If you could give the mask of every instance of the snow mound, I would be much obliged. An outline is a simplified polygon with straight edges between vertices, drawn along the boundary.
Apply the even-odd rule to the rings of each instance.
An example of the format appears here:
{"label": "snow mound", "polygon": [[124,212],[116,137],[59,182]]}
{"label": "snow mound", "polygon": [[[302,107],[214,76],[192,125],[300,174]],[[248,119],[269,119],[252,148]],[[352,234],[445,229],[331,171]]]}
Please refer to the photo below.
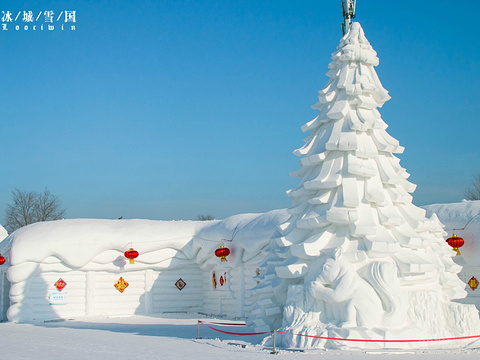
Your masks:
{"label": "snow mound", "polygon": [[[10,248],[10,263],[13,269],[10,273],[18,266],[24,263],[42,263],[54,261],[60,261],[69,267],[75,269],[91,267],[95,270],[95,264],[102,266],[102,270],[109,270],[104,259],[111,251],[121,255],[132,246],[143,255],[153,252],[169,248],[182,252],[185,258],[193,258],[194,254],[189,243],[203,223],[192,221],[172,221],[73,219],[37,223],[27,226],[16,231],[4,240],[1,246]],[[148,256],[142,256],[142,262],[151,266]],[[112,263],[110,270],[116,270]]]}

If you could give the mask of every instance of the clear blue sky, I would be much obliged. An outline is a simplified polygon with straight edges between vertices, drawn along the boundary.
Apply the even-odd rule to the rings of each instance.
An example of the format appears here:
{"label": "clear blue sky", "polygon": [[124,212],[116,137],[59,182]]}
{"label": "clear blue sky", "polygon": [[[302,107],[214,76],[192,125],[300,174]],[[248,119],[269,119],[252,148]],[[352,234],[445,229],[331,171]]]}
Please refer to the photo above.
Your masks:
{"label": "clear blue sky", "polygon": [[[0,31],[0,71],[1,141],[0,220],[14,188],[41,192],[45,187],[60,198],[67,211],[67,217],[178,219],[193,219],[200,214],[211,214],[218,218],[246,212],[262,212],[291,205],[284,192],[298,183],[288,173],[298,168],[292,151],[303,145],[301,126],[317,115],[310,107],[317,101],[317,93],[327,82],[327,66],[341,36],[341,12],[338,0],[308,1],[201,0],[189,1],[45,1],[34,1],[2,1],[0,10],[15,13],[29,9],[36,15],[41,11],[76,10],[76,30],[52,31],[14,30]],[[406,147],[400,163],[411,175],[410,180],[418,186],[413,198],[416,205],[462,201],[465,188],[480,169],[479,133],[480,89],[479,75],[480,53],[474,3],[469,1],[397,1],[357,0],[357,18],[381,60],[376,72],[392,97],[380,111],[390,134]],[[36,24],[46,24],[41,16]]]}

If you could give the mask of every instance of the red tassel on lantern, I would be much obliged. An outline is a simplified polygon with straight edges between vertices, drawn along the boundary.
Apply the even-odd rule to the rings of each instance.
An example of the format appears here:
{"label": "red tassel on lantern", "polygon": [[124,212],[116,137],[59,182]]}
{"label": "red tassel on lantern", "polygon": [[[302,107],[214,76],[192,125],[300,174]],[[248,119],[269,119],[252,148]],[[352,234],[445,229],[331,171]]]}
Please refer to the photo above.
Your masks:
{"label": "red tassel on lantern", "polygon": [[456,256],[461,255],[459,248],[463,246],[464,245],[464,241],[463,238],[459,237],[454,234],[452,234],[452,236],[445,241],[453,248],[453,250],[457,252]]}
{"label": "red tassel on lantern", "polygon": [[225,262],[227,261],[226,256],[228,256],[230,254],[230,250],[222,245],[217,249],[215,251],[215,256],[219,257],[221,260],[221,262]]}
{"label": "red tassel on lantern", "polygon": [[124,253],[124,256],[129,259],[130,264],[135,264],[135,263],[134,259],[138,257],[139,255],[138,251],[137,251],[132,248],[129,249],[129,250]]}

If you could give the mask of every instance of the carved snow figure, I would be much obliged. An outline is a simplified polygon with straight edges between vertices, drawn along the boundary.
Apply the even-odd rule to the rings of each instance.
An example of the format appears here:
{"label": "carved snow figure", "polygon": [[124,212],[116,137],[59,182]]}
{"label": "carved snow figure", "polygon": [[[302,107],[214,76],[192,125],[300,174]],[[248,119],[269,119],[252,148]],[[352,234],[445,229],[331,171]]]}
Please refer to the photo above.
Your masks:
{"label": "carved snow figure", "polygon": [[[266,260],[260,267],[259,284],[248,300],[251,304],[247,311],[249,322],[258,331],[281,329],[287,333],[278,337],[282,345],[294,347],[412,347],[423,343],[367,343],[355,341],[346,342],[298,336],[293,334],[354,339],[414,339],[474,335],[480,333],[478,313],[474,307],[457,304],[451,300],[465,297],[465,285],[457,276],[461,268],[452,261],[453,252],[443,239],[445,233],[436,215],[426,219],[424,210],[412,205],[412,193],[416,186],[406,180],[409,175],[393,154],[403,152],[403,147],[385,131],[387,127],[378,110],[390,97],[382,85],[374,69],[379,61],[359,23],[352,23],[329,63],[329,82],[319,93],[319,102],[313,107],[321,112],[317,117],[303,126],[302,131],[310,133],[305,140],[306,144],[294,153],[301,158],[300,169],[290,175],[301,179],[298,185],[287,193],[293,198],[293,207],[289,210],[290,218],[280,226],[278,238],[265,248]],[[459,346],[458,341],[435,343],[438,347]]]}
{"label": "carved snow figure", "polygon": [[[396,265],[386,262],[375,262],[369,265],[366,276],[369,281],[363,279],[349,262],[341,257],[341,252],[339,248],[333,257],[327,259],[315,281],[311,282],[308,288],[311,294],[315,299],[324,300],[333,311],[336,316],[329,318],[330,322],[340,321],[339,327],[349,327],[362,326],[367,327],[380,326],[394,323],[406,315],[403,304],[405,303],[404,296],[398,283]],[[382,298],[386,300],[382,303]]]}

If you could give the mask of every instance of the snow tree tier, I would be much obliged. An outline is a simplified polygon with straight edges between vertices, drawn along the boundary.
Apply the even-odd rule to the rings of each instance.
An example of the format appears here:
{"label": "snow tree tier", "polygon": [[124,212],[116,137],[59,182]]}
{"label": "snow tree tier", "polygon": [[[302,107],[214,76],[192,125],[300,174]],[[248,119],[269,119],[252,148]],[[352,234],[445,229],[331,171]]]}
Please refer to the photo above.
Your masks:
{"label": "snow tree tier", "polygon": [[[259,330],[281,328],[289,334],[282,334],[283,345],[307,347],[364,347],[366,343],[328,340],[292,335],[296,334],[340,338],[382,339],[391,338],[421,338],[476,334],[478,330],[478,314],[473,306],[458,305],[450,300],[466,296],[465,285],[457,276],[461,268],[452,261],[453,251],[445,242],[443,226],[435,215],[426,219],[425,211],[413,205],[411,194],[416,187],[406,179],[410,176],[400,165],[395,153],[402,153],[404,149],[386,131],[387,126],[377,109],[390,99],[373,68],[380,62],[359,24],[354,22],[333,55],[327,75],[330,79],[325,87],[319,91],[319,101],[312,107],[319,110],[318,116],[303,126],[302,130],[309,133],[303,147],[293,152],[301,158],[300,168],[290,175],[301,179],[296,187],[287,192],[293,201],[289,219],[279,227],[279,237],[266,248],[267,259],[260,267],[259,284],[254,293],[250,310],[250,322]],[[383,343],[367,343],[374,347],[385,347]],[[416,343],[402,343],[403,348]],[[400,345],[391,342],[388,347]]]}

